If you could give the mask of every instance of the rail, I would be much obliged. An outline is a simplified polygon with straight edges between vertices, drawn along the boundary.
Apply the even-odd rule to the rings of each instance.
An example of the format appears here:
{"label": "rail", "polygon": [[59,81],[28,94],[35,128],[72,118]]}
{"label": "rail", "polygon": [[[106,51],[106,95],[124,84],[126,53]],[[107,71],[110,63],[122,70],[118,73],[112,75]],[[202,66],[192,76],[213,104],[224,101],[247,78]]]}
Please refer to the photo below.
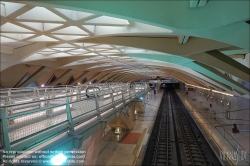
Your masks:
{"label": "rail", "polygon": [[218,159],[215,155],[202,134],[187,111],[177,95],[173,90],[166,89],[163,96],[156,118],[154,125],[153,130],[148,143],[146,152],[143,161],[142,165],[203,165],[217,165],[220,163]]}
{"label": "rail", "polygon": [[[248,154],[248,158],[250,158],[250,153],[230,134],[227,130],[227,129],[223,128],[226,126],[232,126],[234,124],[230,124],[228,125],[228,124],[216,126],[211,122],[210,121],[208,117],[209,115],[210,117],[212,116],[208,114],[214,114],[214,115],[217,113],[211,113],[203,111],[197,111],[200,113],[205,113],[207,114],[207,118],[206,116],[205,118],[203,114],[201,114],[204,118],[208,120],[209,123],[213,125],[216,129],[226,140],[235,150],[239,151],[243,151],[247,153]],[[191,106],[197,110],[200,110],[200,108],[199,108],[194,104],[192,100],[188,99],[190,104],[193,105]],[[241,109],[239,110],[229,111],[232,112],[242,111],[246,109]],[[222,133],[218,128],[219,128],[223,129]],[[214,118],[210,118],[213,119],[220,119],[218,118],[212,117]],[[235,142],[235,144],[231,143],[232,140]],[[236,124],[239,125],[246,125],[244,124]],[[226,133],[229,137],[229,138],[226,137]],[[249,163],[249,161],[245,161],[248,163]],[[238,120],[242,120],[240,119],[235,119]],[[218,113],[222,113],[224,112],[220,112]],[[230,120],[232,119],[228,119],[226,120]],[[218,123],[220,123],[219,121]],[[233,139],[231,140],[229,139]],[[240,150],[239,148],[240,146]],[[236,145],[238,146],[235,146]]]}

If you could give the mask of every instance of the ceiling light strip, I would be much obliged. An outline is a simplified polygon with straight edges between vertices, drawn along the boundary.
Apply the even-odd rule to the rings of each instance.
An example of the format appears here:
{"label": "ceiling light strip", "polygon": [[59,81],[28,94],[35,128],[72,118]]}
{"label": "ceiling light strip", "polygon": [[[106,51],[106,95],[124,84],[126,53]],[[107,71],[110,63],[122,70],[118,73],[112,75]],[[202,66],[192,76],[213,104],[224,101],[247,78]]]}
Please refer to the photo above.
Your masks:
{"label": "ceiling light strip", "polygon": [[[218,93],[229,96],[234,96],[231,94],[227,93],[215,90],[212,90],[213,92]],[[209,90],[210,92],[211,89],[206,88],[194,85],[185,83],[187,85],[195,87],[206,90]]]}

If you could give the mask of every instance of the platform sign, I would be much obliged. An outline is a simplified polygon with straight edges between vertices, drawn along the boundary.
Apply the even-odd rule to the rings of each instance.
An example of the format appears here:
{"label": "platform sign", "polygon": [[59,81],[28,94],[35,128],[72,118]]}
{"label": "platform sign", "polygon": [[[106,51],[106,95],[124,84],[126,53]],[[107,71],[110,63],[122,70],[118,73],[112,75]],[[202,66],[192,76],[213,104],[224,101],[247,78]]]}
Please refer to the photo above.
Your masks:
{"label": "platform sign", "polygon": [[188,88],[188,91],[193,91],[195,89],[191,88]]}

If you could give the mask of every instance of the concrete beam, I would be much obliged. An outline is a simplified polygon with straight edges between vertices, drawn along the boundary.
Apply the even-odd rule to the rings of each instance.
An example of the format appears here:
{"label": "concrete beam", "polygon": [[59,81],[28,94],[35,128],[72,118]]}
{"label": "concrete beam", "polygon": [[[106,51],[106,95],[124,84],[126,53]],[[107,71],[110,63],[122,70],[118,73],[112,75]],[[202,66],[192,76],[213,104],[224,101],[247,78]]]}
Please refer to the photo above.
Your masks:
{"label": "concrete beam", "polygon": [[231,74],[248,82],[250,82],[250,69],[233,59],[217,50],[211,50],[213,51],[208,51],[205,53],[194,55],[193,55],[189,57],[199,62],[206,62],[205,64],[215,67],[224,71],[227,73]]}
{"label": "concrete beam", "polygon": [[108,124],[111,128],[120,127],[124,129],[128,129],[129,130],[133,129],[134,125],[134,123],[131,123],[130,118],[125,112],[128,112],[129,111],[127,107],[125,107],[121,112],[117,114],[118,116],[112,120],[108,122]]}
{"label": "concrete beam", "polygon": [[113,82],[117,82],[119,81],[116,81],[124,76],[123,74],[119,74],[118,76],[113,78],[111,81]]}
{"label": "concrete beam", "polygon": [[30,76],[29,78],[22,83],[17,86],[18,87],[25,87],[32,83],[33,82],[35,82],[38,78],[51,71],[51,69],[47,67],[41,66],[43,67],[41,67],[35,72],[31,75]]}
{"label": "concrete beam", "polygon": [[137,76],[133,75],[131,76],[126,78],[121,81],[126,82],[133,80],[134,79],[142,78],[142,76]]}
{"label": "concrete beam", "polygon": [[67,70],[62,74],[54,81],[49,84],[48,86],[54,86],[60,83],[64,80],[68,78],[76,72],[76,71],[69,69]]}
{"label": "concrete beam", "polygon": [[144,113],[145,112],[144,108],[142,104],[142,102],[135,102],[135,110],[139,113]]}
{"label": "concrete beam", "polygon": [[[217,55],[216,57],[213,52],[213,55],[217,58],[213,58],[213,56],[203,56],[207,50],[214,50],[223,48],[230,47],[230,45],[223,43],[207,39],[197,38],[193,38],[189,40],[189,42],[184,45],[179,45],[177,39],[173,38],[165,37],[158,38],[148,37],[145,40],[145,37],[117,36],[112,37],[99,37],[88,39],[84,39],[77,41],[80,42],[103,43],[108,44],[120,45],[145,49],[176,55],[189,58],[208,65],[213,66],[226,72],[234,75],[238,78],[238,75],[243,78],[250,83],[249,75],[247,75],[247,71],[249,73],[243,65],[239,64],[237,65],[243,70],[237,70],[238,74],[234,70],[235,68],[228,57],[226,61],[225,61]],[[211,52],[207,52],[207,53],[211,53]]]}
{"label": "concrete beam", "polygon": [[103,128],[100,129],[92,135],[91,139],[86,155],[84,165],[88,166],[91,165],[95,165],[99,154],[100,149],[102,144],[101,145],[102,139],[102,137],[105,129]]}
{"label": "concrete beam", "polygon": [[116,78],[112,81],[117,82],[121,82],[121,81],[131,75],[129,74],[120,73],[119,77]]}
{"label": "concrete beam", "polygon": [[[221,79],[221,82],[227,85],[232,87],[232,88],[237,90],[245,94],[249,95],[249,89],[248,89],[239,83],[228,77],[217,70],[207,65],[197,62],[194,62],[198,65],[204,68],[204,69],[208,69],[209,72],[211,72]],[[206,74],[207,77],[209,77],[209,74]],[[217,79],[213,77],[211,77],[214,79]],[[197,72],[199,72],[198,70]]]}
{"label": "concrete beam", "polygon": [[114,73],[110,73],[108,74],[97,81],[96,83],[99,83],[105,80],[111,76],[115,74]]}
{"label": "concrete beam", "polygon": [[11,55],[13,55],[14,51],[13,48],[4,46],[1,45],[1,50],[0,48],[1,53]]}
{"label": "concrete beam", "polygon": [[101,73],[102,72],[97,72],[99,73],[94,73],[96,74],[92,75],[90,79],[86,81],[83,85],[86,85],[94,80],[98,77],[100,77]]}
{"label": "concrete beam", "polygon": [[106,82],[110,81],[111,79],[117,76],[117,74],[114,74],[114,75],[107,79]]}
{"label": "concrete beam", "polygon": [[1,69],[0,71],[3,71],[8,68],[17,64],[22,63],[22,59],[23,60],[27,57],[41,50],[46,48],[51,45],[55,45],[57,43],[36,42],[38,43],[32,43],[25,46],[13,49],[13,55],[11,56],[5,56],[1,57]]}
{"label": "concrete beam", "polygon": [[132,77],[131,75],[127,75],[127,76],[122,77],[118,80],[121,82],[125,82],[123,81],[126,80]]}
{"label": "concrete beam", "polygon": [[84,71],[81,75],[76,78],[75,79],[70,85],[73,85],[79,82],[84,78],[82,77],[85,77],[91,74],[92,73],[88,71]]}

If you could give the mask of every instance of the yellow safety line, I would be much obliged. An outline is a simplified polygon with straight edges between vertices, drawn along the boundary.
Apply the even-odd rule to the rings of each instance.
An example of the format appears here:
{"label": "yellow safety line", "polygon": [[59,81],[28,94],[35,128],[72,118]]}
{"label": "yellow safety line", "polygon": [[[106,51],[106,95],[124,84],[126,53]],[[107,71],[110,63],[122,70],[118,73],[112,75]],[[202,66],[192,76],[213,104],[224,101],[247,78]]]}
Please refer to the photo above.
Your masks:
{"label": "yellow safety line", "polygon": [[[154,116],[152,116],[147,128],[144,128],[143,132],[142,132],[140,137],[137,143],[135,148],[134,149],[133,153],[131,153],[135,156],[132,166],[133,166],[137,163],[135,162],[141,162],[142,160],[141,158],[137,158],[136,155],[140,147],[142,141],[146,133],[147,129],[148,128],[149,128],[153,121],[152,119],[153,119],[158,110],[156,109],[153,115]],[[163,98],[163,95],[162,96]],[[160,106],[160,103],[159,104]]]}
{"label": "yellow safety line", "polygon": [[136,155],[140,147],[140,146],[145,134],[146,134],[146,129],[147,131],[146,127],[141,134],[139,140],[138,140],[136,145],[132,154],[136,157]]}
{"label": "yellow safety line", "polygon": [[148,128],[144,128],[144,129],[141,134],[139,140],[138,140],[136,145],[132,154],[135,156],[135,158],[132,165],[134,166],[137,161],[141,161],[141,159],[136,157],[137,154],[139,149],[141,145],[141,143],[146,133],[147,129]]}
{"label": "yellow safety line", "polygon": [[137,163],[135,162],[141,162],[143,160],[140,158],[136,158],[135,156],[135,158],[132,165],[133,166]]}

